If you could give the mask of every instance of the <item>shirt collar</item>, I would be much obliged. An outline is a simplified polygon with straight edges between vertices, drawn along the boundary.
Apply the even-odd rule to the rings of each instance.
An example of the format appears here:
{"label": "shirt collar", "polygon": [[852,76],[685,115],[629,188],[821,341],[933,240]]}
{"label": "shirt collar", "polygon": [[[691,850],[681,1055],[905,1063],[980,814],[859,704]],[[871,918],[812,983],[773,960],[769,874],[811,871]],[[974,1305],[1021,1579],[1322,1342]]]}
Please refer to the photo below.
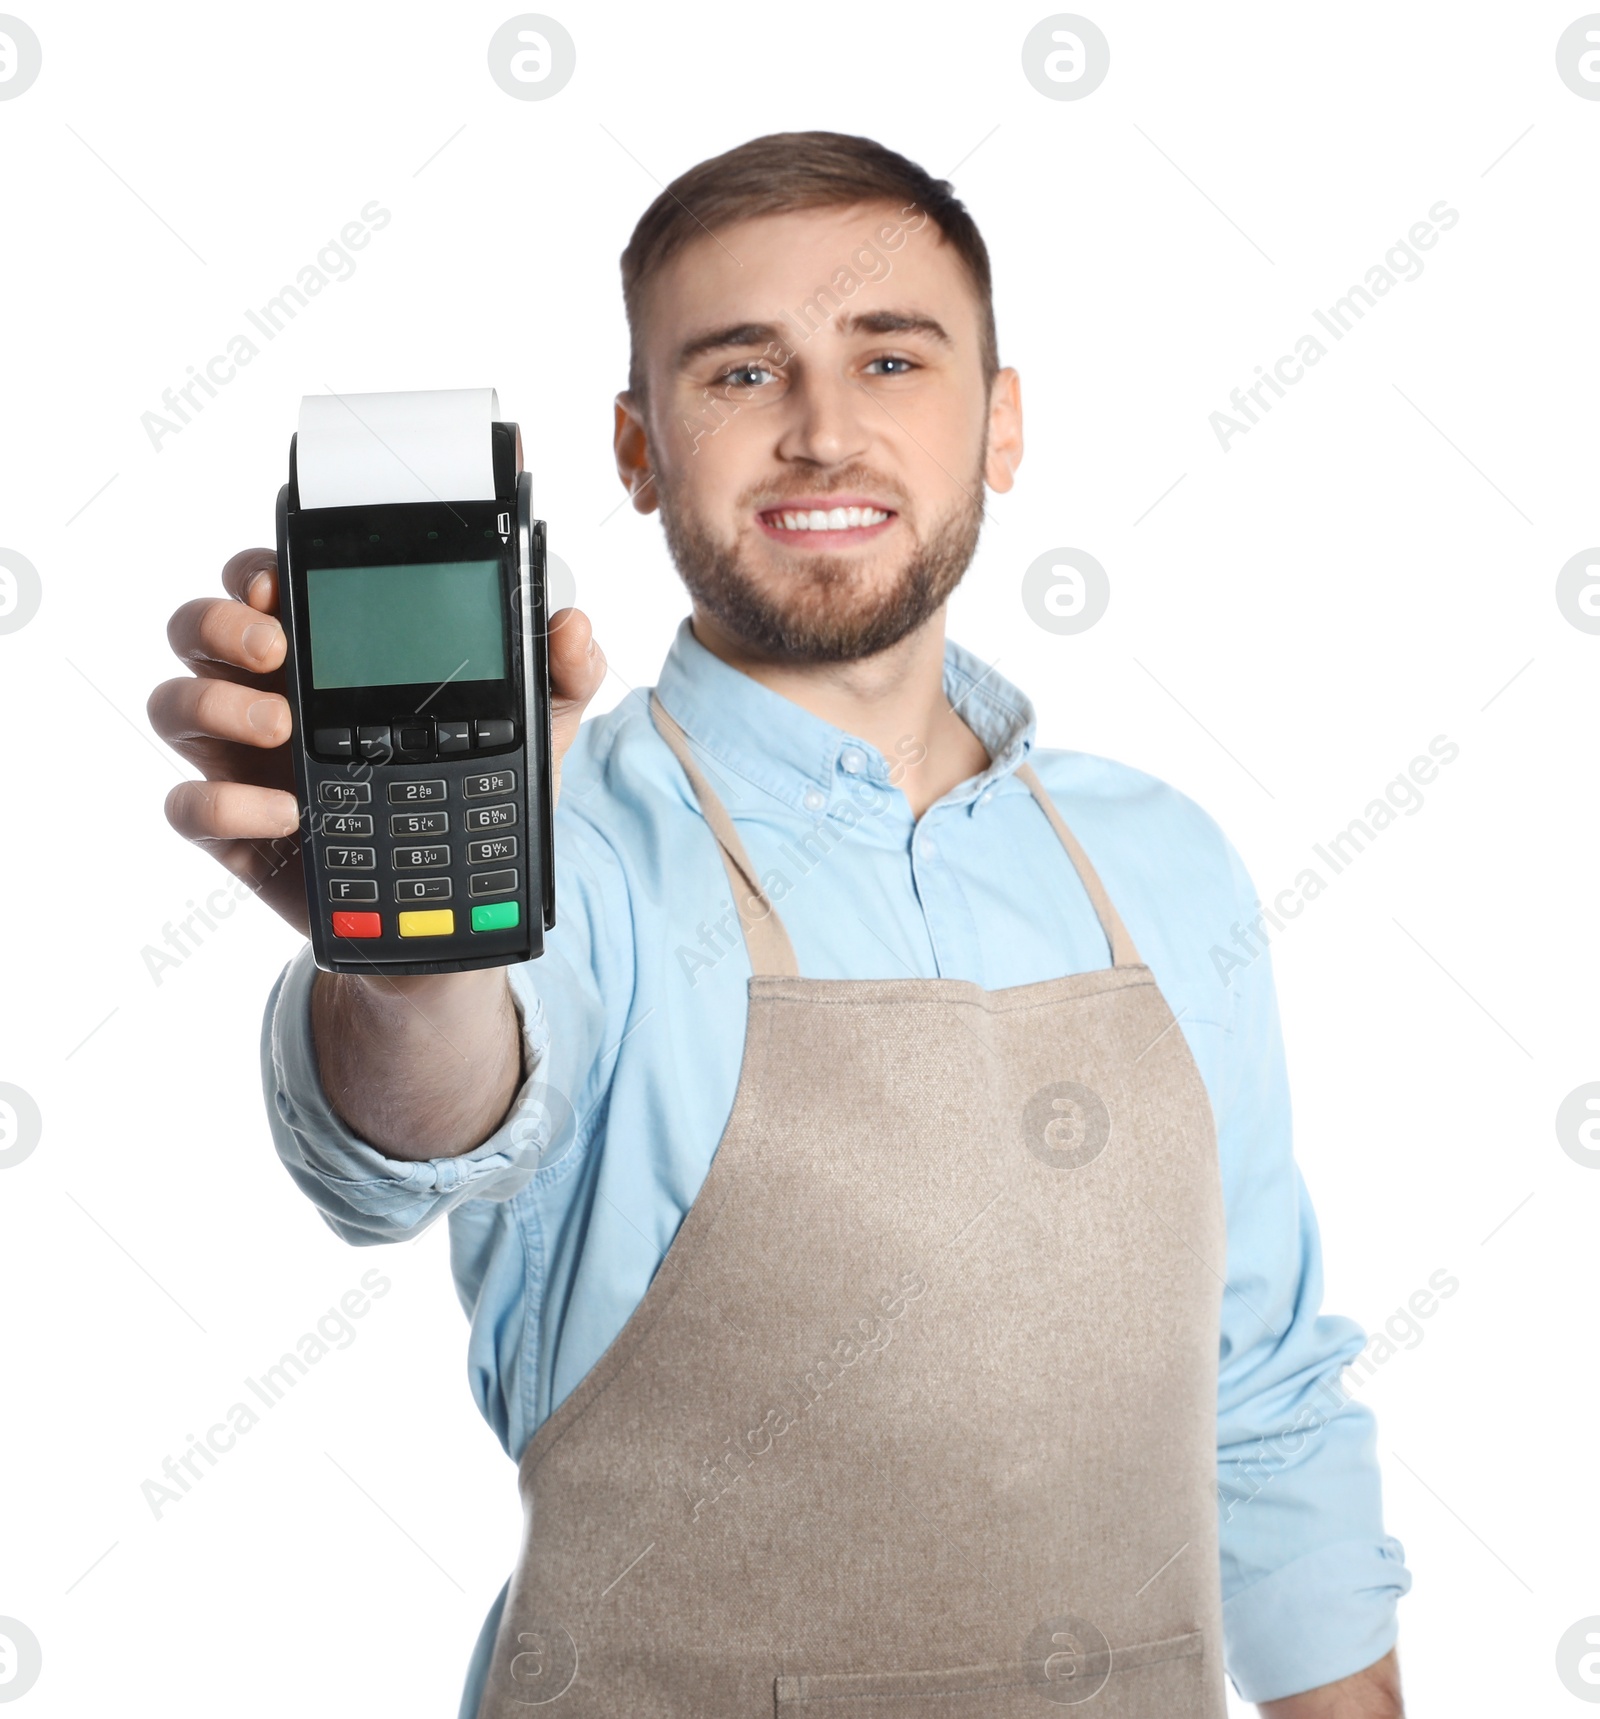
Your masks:
{"label": "shirt collar", "polygon": [[[697,640],[687,615],[681,622],[664,661],[656,690],[664,706],[700,749],[742,777],[796,809],[816,813],[842,783],[863,779],[890,786],[890,771],[899,759],[888,759],[871,743],[822,719],[718,657]],[[943,685],[947,697],[991,756],[988,768],[945,798],[954,804],[974,802],[1023,763],[1034,742],[1036,713],[1028,697],[971,651],[946,638]]]}

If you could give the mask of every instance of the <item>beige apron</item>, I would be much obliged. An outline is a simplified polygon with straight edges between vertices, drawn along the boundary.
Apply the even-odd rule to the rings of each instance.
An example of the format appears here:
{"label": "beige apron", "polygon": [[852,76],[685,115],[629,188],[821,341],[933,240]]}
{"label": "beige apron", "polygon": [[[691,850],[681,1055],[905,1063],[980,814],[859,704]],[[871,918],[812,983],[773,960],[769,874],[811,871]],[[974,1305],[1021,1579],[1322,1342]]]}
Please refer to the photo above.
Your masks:
{"label": "beige apron", "polygon": [[791,946],[727,813],[695,765],[683,733],[651,693],[652,717],[682,763],[723,855],[751,957],[747,1031],[736,1101],[701,1189],[637,1309],[595,1365],[535,1433],[518,1465],[526,1535],[502,1615],[479,1719],[537,1714],[633,1719],[1047,1719],[1053,1708],[1089,1701],[1097,1719],[1224,1719],[1216,1488],[1216,1392],[1225,1228],[1212,1113],[1185,1038],[1088,860],[1028,764],[1017,769],[1058,834],[1109,940],[1111,967],[992,991],[960,979],[825,980],[798,976]]}

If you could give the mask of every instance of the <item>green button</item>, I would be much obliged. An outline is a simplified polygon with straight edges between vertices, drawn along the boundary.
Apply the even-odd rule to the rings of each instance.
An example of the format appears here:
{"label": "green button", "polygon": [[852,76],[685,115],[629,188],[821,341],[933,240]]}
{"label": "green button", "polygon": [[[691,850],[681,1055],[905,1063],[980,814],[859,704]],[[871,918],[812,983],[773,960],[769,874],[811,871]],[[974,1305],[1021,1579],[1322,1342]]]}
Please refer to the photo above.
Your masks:
{"label": "green button", "polygon": [[474,906],[471,911],[471,927],[474,932],[480,932],[516,928],[520,922],[520,906],[516,900]]}

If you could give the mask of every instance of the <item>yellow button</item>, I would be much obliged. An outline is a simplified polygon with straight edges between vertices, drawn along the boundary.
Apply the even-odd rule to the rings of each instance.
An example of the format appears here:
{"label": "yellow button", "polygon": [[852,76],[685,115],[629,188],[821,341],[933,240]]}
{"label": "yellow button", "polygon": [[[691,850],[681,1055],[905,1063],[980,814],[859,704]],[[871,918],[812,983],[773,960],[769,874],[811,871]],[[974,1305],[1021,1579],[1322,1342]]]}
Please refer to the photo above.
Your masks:
{"label": "yellow button", "polygon": [[398,914],[399,932],[400,937],[422,937],[451,935],[454,931],[454,915],[451,909],[404,911]]}

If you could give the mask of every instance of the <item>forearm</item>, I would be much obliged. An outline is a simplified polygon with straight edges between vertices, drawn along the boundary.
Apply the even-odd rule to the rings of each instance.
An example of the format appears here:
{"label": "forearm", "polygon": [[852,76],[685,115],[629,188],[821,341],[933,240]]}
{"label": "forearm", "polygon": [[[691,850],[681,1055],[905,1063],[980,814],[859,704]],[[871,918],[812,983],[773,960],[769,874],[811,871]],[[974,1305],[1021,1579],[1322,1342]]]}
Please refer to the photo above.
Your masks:
{"label": "forearm", "polygon": [[1259,1704],[1258,1711],[1263,1719],[1404,1719],[1396,1649],[1392,1649],[1383,1659],[1353,1675],[1305,1692]]}
{"label": "forearm", "polygon": [[522,1080],[521,1034],[504,967],[463,973],[416,977],[375,978],[318,972],[310,997],[313,1037],[324,1091],[331,1106],[353,1131],[387,1157],[408,1161],[463,1155],[485,1140],[503,1120]]}

